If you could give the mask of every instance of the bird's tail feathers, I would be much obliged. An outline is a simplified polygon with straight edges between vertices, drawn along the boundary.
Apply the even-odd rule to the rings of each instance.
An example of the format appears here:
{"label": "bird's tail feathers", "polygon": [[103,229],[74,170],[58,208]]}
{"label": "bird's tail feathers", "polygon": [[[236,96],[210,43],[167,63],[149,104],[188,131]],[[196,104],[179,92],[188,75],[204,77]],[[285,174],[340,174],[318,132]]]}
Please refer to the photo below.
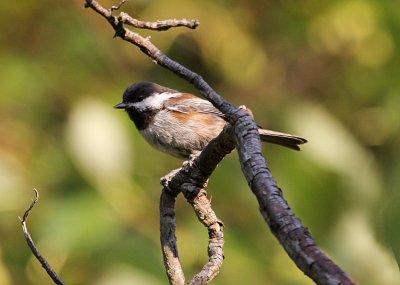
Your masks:
{"label": "bird's tail feathers", "polygon": [[300,145],[305,143],[308,141],[307,140],[301,137],[285,133],[279,132],[263,129],[259,129],[259,131],[260,137],[262,141],[279,145],[290,148],[296,150],[300,151]]}

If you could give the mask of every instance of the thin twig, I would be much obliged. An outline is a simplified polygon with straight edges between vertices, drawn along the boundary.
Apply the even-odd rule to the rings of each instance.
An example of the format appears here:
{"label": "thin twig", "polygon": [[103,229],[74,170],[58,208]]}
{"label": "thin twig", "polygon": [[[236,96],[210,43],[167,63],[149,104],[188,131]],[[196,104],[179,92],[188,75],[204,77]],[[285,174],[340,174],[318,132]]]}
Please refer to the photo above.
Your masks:
{"label": "thin twig", "polygon": [[171,28],[178,27],[186,27],[192,29],[194,29],[198,27],[200,23],[199,21],[194,19],[190,20],[184,19],[176,20],[178,19],[161,20],[163,21],[157,20],[156,22],[142,21],[132,18],[128,13],[121,12],[119,16],[119,20],[128,25],[132,26],[136,28],[153,30],[160,31],[165,31]]}
{"label": "thin twig", "polygon": [[47,261],[41,254],[34,243],[27,228],[26,223],[26,222],[31,211],[37,202],[39,197],[38,189],[34,189],[35,195],[35,197],[28,208],[21,219],[19,216],[20,222],[21,220],[23,232],[27,243],[32,252],[36,258],[41,264],[44,269],[45,269],[47,273],[56,284],[61,285],[65,285],[65,283],[54,270]]}
{"label": "thin twig", "polygon": [[25,212],[22,219],[19,216],[20,221],[23,223],[25,223],[28,217],[30,212],[33,208],[34,206],[37,202],[39,198],[39,194],[37,189],[35,187],[33,190],[35,193],[35,197],[32,201],[30,205],[26,211]]}
{"label": "thin twig", "polygon": [[122,5],[128,1],[129,0],[122,0],[116,5],[111,6],[110,11],[111,12],[117,10],[119,10],[122,6]]}

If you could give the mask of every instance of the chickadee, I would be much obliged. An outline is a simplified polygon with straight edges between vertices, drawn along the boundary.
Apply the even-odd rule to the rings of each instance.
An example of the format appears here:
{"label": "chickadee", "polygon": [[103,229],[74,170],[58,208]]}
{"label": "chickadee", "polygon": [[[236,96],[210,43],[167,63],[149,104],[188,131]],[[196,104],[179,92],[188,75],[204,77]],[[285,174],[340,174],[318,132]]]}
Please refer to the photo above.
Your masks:
{"label": "chickadee", "polygon": [[[122,102],[114,106],[114,108],[121,109],[125,109],[131,119],[134,123],[141,134],[152,146],[176,157],[187,159],[192,155],[196,155],[214,138],[219,134],[227,123],[225,116],[208,101],[200,98],[188,93],[184,93],[150,82],[140,82],[128,87],[124,93]],[[259,128],[259,132],[261,140],[267,142],[276,144],[300,151],[299,145],[308,142],[304,138],[284,133]]]}

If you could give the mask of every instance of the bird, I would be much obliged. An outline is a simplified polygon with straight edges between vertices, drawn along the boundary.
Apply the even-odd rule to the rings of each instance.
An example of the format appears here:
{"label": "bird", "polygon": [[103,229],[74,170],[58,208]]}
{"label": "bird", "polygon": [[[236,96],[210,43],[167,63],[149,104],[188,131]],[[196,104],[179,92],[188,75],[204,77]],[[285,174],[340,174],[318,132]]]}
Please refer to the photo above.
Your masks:
{"label": "bird", "polygon": [[[227,122],[224,114],[214,107],[210,102],[189,93],[182,92],[151,82],[140,82],[134,84],[127,88],[123,94],[122,102],[115,105],[114,108],[119,109],[124,109],[133,123],[144,138],[149,144],[157,149],[176,157],[183,159],[188,159],[199,154],[208,143],[222,131]],[[296,150],[300,150],[300,146],[308,141],[301,137],[281,132],[273,131],[259,127],[258,131],[260,136],[261,141],[279,145]]]}

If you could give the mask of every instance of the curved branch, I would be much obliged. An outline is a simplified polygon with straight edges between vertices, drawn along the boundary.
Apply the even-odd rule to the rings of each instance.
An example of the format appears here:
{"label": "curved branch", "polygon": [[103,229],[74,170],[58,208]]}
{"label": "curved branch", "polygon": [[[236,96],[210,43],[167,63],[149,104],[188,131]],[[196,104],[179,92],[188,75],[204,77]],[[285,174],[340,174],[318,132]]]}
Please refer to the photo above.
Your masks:
{"label": "curved branch", "polygon": [[184,165],[181,169],[173,171],[162,179],[161,183],[164,187],[161,196],[160,210],[161,220],[161,240],[165,265],[170,284],[184,284],[184,275],[180,273],[181,269],[176,245],[175,228],[175,213],[173,209],[175,198],[181,191],[187,200],[192,206],[199,220],[208,230],[209,236],[208,253],[209,259],[200,272],[193,277],[189,284],[207,284],[218,274],[224,258],[223,251],[224,242],[223,233],[223,224],[217,217],[211,207],[211,203],[207,197],[205,189],[209,177],[220,161],[235,148],[231,136],[231,126],[224,127],[223,132],[209,143],[199,156]]}
{"label": "curved branch", "polygon": [[214,212],[211,208],[211,204],[204,189],[198,189],[198,192],[194,199],[188,199],[188,202],[193,206],[198,218],[202,223],[202,224],[208,228],[209,238],[208,252],[209,258],[208,262],[203,267],[199,273],[195,275],[189,284],[193,285],[198,284],[208,284],[219,272],[224,258],[223,249],[224,243],[223,224],[216,216]]}
{"label": "curved branch", "polygon": [[235,107],[215,92],[201,76],[172,60],[164,54],[146,38],[125,28],[123,22],[101,6],[94,0],[86,0],[86,5],[107,19],[115,31],[115,35],[137,46],[147,55],[160,65],[183,78],[194,85],[201,93],[207,99],[217,108],[226,115],[227,119],[233,126],[235,144],[238,151],[242,169],[247,181],[258,201],[261,213],[271,230],[283,246],[288,254],[301,270],[318,284],[354,284],[350,277],[345,273],[319,249],[308,230],[293,213],[284,198],[281,191],[267,166],[261,150],[260,140],[256,124],[250,114],[241,109]]}
{"label": "curved branch", "polygon": [[45,269],[47,273],[56,284],[61,285],[65,285],[64,281],[62,280],[50,265],[37,248],[32,239],[26,225],[26,222],[31,211],[37,202],[39,197],[39,192],[35,189],[34,188],[35,196],[35,197],[28,208],[25,212],[22,218],[19,218],[22,224],[22,227],[25,238],[28,245],[32,252],[36,258],[41,264],[44,269]]}

